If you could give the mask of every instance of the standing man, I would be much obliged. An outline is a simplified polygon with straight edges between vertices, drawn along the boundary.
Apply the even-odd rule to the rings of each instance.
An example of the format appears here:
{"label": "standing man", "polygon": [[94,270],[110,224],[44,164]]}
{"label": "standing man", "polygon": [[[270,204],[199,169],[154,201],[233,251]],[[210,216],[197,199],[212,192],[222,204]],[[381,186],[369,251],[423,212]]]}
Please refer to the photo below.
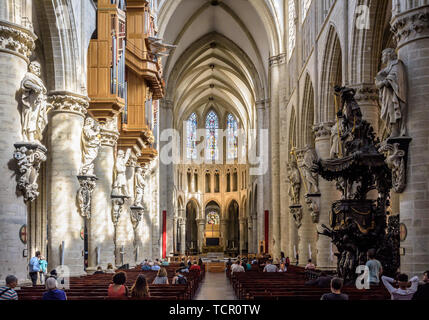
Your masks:
{"label": "standing man", "polygon": [[41,255],[39,250],[35,254],[35,256],[30,259],[29,266],[29,274],[34,288],[37,284],[38,274],[40,272],[40,268],[39,259]]}
{"label": "standing man", "polygon": [[369,269],[369,275],[370,285],[374,285],[378,286],[380,282],[380,277],[383,273],[383,269],[381,263],[376,259],[375,258],[375,250],[369,250],[368,253],[368,260],[366,264],[366,265]]}

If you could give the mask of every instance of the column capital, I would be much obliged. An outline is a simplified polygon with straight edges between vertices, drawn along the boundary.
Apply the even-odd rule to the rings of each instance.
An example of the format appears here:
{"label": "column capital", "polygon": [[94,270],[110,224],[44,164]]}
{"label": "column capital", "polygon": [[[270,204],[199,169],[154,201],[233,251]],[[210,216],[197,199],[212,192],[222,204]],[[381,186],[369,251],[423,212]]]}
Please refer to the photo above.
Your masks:
{"label": "column capital", "polygon": [[362,83],[361,84],[351,85],[350,87],[356,90],[355,100],[359,102],[364,101],[371,101],[378,102],[379,98],[379,94],[378,90],[374,84],[370,84]]}
{"label": "column capital", "polygon": [[272,67],[276,65],[280,65],[286,63],[287,57],[286,53],[282,53],[280,54],[275,56],[271,56],[269,59],[269,66]]}
{"label": "column capital", "polygon": [[429,5],[425,5],[423,6],[419,6],[399,13],[394,16],[391,22],[392,32],[394,33],[398,46],[396,47],[400,48],[410,42],[429,37]]}
{"label": "column capital", "polygon": [[35,47],[35,43],[37,36],[33,32],[28,29],[16,24],[8,22],[4,20],[0,20],[0,52],[6,52],[20,57],[25,60],[27,64],[31,61],[29,59]]}
{"label": "column capital", "polygon": [[116,144],[119,138],[120,133],[119,132],[117,126],[117,119],[115,118],[111,118],[113,119],[109,119],[106,123],[101,123],[100,127],[101,141],[101,145],[103,146],[114,147]]}
{"label": "column capital", "polygon": [[49,93],[48,99],[48,103],[53,107],[51,112],[56,113],[65,113],[76,114],[80,116],[85,117],[87,113],[87,109],[89,106],[89,98],[85,96],[70,92],[66,91],[55,91]]}
{"label": "column capital", "polygon": [[313,126],[313,131],[316,137],[316,141],[318,139],[330,138],[331,134],[331,130],[334,124],[333,122],[322,122],[324,123],[320,123]]}

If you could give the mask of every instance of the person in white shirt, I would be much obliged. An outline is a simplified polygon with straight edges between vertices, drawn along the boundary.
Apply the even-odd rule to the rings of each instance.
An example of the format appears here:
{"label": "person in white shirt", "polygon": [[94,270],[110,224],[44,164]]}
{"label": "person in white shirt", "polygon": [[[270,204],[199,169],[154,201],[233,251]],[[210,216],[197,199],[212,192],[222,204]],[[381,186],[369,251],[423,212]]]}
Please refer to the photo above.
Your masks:
{"label": "person in white shirt", "polygon": [[395,288],[392,284],[395,284],[396,281],[393,279],[382,275],[382,281],[384,285],[391,295],[391,300],[411,300],[418,288],[419,280],[417,276],[412,278],[408,283],[408,275],[404,274],[400,274],[397,281],[399,288]]}
{"label": "person in white shirt", "polygon": [[264,268],[263,272],[278,272],[278,270],[277,266],[272,264],[272,260],[268,260],[266,263],[265,267]]}
{"label": "person in white shirt", "polygon": [[231,275],[235,274],[233,273],[241,272],[245,272],[244,267],[241,265],[240,260],[238,260],[232,265],[231,270]]}

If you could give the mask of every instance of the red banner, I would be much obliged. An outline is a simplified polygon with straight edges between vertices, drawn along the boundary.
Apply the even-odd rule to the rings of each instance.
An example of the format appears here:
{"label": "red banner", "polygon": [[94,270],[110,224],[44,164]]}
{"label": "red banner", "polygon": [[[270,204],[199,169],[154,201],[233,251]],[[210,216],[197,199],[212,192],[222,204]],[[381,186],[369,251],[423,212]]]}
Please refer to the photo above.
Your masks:
{"label": "red banner", "polygon": [[167,218],[167,213],[164,209],[162,219],[162,256],[164,260],[166,257],[166,246],[167,238],[166,240]]}
{"label": "red banner", "polygon": [[268,253],[269,251],[269,212],[267,209],[265,212],[265,252]]}

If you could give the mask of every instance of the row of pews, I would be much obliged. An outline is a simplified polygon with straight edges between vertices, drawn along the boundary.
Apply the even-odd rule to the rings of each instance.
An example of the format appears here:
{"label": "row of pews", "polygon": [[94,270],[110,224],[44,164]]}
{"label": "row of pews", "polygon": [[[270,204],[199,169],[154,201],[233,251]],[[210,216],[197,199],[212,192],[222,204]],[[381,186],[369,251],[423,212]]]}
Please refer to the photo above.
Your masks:
{"label": "row of pews", "polygon": [[[265,273],[260,270],[254,270],[242,273],[237,273],[231,274],[227,269],[227,275],[229,278],[238,299],[243,300],[319,300],[323,294],[331,292],[329,288],[321,288],[310,286],[306,286],[305,283],[308,279],[308,276],[303,268],[293,266],[289,266],[287,273]],[[359,290],[354,286],[350,285],[343,288],[343,293],[348,294],[350,300],[390,300],[390,295],[382,285],[368,290]]]}
{"label": "row of pews", "polygon": [[[170,284],[166,285],[155,285],[151,284],[157,275],[157,271],[143,271],[138,268],[127,270],[121,270],[126,272],[127,276],[126,286],[130,290],[139,274],[143,274],[148,281],[149,285],[150,297],[148,300],[192,300],[205,275],[205,265],[202,266],[200,275],[197,271],[191,271],[185,275],[188,281],[186,285],[172,285],[172,280],[175,275],[175,271],[180,265],[172,264],[166,267]],[[79,277],[71,277],[69,283],[69,289],[65,290],[68,300],[109,300],[107,293],[109,285],[112,283],[113,274],[98,274]],[[17,291],[19,300],[41,300],[43,295],[46,290],[43,284],[35,287],[22,287]]]}

